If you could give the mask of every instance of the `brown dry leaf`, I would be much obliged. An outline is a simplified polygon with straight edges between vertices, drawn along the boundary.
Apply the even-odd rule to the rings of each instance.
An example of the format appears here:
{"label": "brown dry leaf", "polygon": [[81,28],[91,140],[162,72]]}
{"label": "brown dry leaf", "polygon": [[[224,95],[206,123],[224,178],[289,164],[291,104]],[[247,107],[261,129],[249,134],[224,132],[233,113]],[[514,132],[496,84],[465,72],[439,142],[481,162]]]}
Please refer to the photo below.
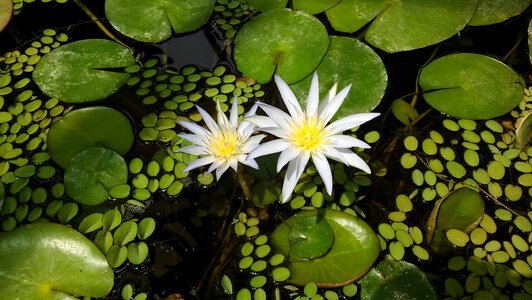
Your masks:
{"label": "brown dry leaf", "polygon": [[10,20],[12,15],[13,8],[13,4],[12,0],[0,0],[0,32],[6,27]]}

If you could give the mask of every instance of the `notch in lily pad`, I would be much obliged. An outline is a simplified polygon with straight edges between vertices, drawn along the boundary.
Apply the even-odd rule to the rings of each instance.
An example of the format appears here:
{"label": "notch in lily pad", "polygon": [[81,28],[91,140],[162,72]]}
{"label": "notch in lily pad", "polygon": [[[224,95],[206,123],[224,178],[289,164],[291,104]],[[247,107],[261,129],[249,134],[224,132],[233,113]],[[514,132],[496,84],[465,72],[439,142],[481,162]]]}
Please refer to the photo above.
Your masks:
{"label": "notch in lily pad", "polygon": [[109,107],[99,106],[81,108],[68,113],[52,125],[48,133],[48,151],[52,160],[62,167],[66,168],[72,157],[81,151],[92,146],[100,146],[114,151],[121,155],[129,151],[133,143],[134,137],[133,128],[127,117],[118,111]]}
{"label": "notch in lily pad", "polygon": [[313,281],[320,287],[334,287],[346,285],[363,276],[371,267],[379,254],[380,248],[378,238],[370,226],[360,219],[352,215],[340,211],[329,209],[316,209],[297,213],[276,228],[271,236],[271,243],[274,253],[280,253],[286,256],[285,266],[291,272],[287,282],[295,285],[304,286]]}
{"label": "notch in lily pad", "polygon": [[0,266],[0,294],[3,299],[41,299],[45,300],[60,299],[75,299],[80,296],[91,298],[105,297],[112,289],[114,282],[114,274],[105,257],[93,243],[80,233],[67,226],[51,223],[36,223],[22,226],[11,232],[5,233],[0,237],[0,256],[5,258]]}
{"label": "notch in lily pad", "polygon": [[329,40],[327,31],[321,22],[313,16],[303,12],[284,9],[265,12],[246,23],[239,31],[235,40],[234,57],[238,70],[246,76],[254,79],[261,83],[266,83],[270,81],[274,73],[281,77],[289,84],[296,82],[306,77],[317,67],[327,50]]}
{"label": "notch in lily pad", "polygon": [[459,53],[445,56],[435,60],[422,69],[419,82],[424,94],[423,95],[429,105],[442,112],[457,118],[474,119],[491,119],[506,114],[519,104],[524,94],[524,81],[516,72],[502,62],[490,57],[478,54],[468,53]]}
{"label": "notch in lily pad", "polygon": [[109,190],[113,187],[127,182],[127,165],[122,157],[114,151],[99,147],[91,147],[76,154],[71,160],[65,171],[64,182],[67,195],[76,201],[83,204],[90,205],[96,205],[101,203],[109,198]]}
{"label": "notch in lily pad", "polygon": [[151,1],[139,0],[105,0],[105,10],[106,16],[113,27],[123,34],[129,37],[142,42],[155,43],[163,41],[172,36],[172,30],[178,33],[184,33],[193,31],[201,27],[209,18],[213,10],[215,0],[183,0],[177,1],[155,0]]}
{"label": "notch in lily pad", "polygon": [[[349,93],[334,118],[335,119],[357,113],[371,112],[380,102],[386,90],[388,79],[385,67],[379,56],[368,46],[357,39],[345,37],[331,36],[328,51],[316,70],[319,76],[320,94],[320,99],[324,98],[332,86],[337,82],[339,90],[351,83],[352,86]],[[312,74],[304,79],[289,86],[302,104],[306,103],[307,96],[312,78]]]}
{"label": "notch in lily pad", "polygon": [[112,41],[101,39],[88,39],[75,42],[59,47],[41,58],[37,64],[33,73],[33,78],[43,93],[51,97],[55,97],[65,102],[74,103],[104,99],[118,91],[123,84],[129,79],[130,75],[126,73],[122,73],[111,69],[122,68],[134,63],[134,57],[128,48]]}

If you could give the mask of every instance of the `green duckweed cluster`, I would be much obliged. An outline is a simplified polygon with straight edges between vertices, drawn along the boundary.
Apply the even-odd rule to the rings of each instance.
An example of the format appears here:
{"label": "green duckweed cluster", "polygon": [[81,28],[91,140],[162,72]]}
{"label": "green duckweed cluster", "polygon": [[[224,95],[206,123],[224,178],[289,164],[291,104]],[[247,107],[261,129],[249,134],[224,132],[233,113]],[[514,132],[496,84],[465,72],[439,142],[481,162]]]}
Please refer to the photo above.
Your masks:
{"label": "green duckweed cluster", "polygon": [[419,227],[404,225],[411,221],[408,217],[411,213],[431,206],[434,202],[460,187],[466,186],[476,190],[483,197],[485,204],[484,212],[481,218],[464,230],[452,228],[445,231],[445,236],[454,253],[447,263],[443,290],[449,298],[471,297],[481,299],[530,299],[532,292],[532,257],[530,245],[532,241],[532,158],[532,148],[528,143],[519,148],[516,143],[516,129],[532,108],[531,90],[526,88],[524,99],[510,114],[511,120],[507,117],[496,120],[481,121],[445,118],[441,121],[442,127],[431,131],[425,137],[409,135],[403,141],[405,152],[401,155],[400,164],[406,174],[411,190],[409,195],[401,193],[395,199],[397,210],[389,213],[388,220],[378,226],[382,246],[389,248],[389,253],[395,260],[402,260],[405,256],[404,248],[410,247],[414,255],[420,260],[436,259],[431,251],[423,245],[423,235]]}
{"label": "green duckweed cluster", "polygon": [[[24,6],[34,2],[37,0],[13,0],[13,14],[16,15],[20,13]],[[53,2],[61,4],[68,2],[68,0],[40,0],[40,2],[44,3],[48,3]]]}
{"label": "green duckweed cluster", "polygon": [[251,7],[247,4],[247,0],[216,0],[216,3],[214,7],[214,25],[223,33],[223,37],[226,41],[230,41],[234,39],[238,30],[245,21],[257,13],[257,10]]}

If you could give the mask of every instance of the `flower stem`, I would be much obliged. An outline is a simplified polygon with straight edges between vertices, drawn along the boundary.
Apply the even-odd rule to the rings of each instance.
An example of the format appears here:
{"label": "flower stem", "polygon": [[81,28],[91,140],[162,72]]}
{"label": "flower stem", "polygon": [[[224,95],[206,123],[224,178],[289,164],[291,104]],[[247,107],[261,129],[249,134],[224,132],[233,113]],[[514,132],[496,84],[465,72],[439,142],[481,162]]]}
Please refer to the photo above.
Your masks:
{"label": "flower stem", "polygon": [[251,192],[248,183],[245,178],[243,172],[243,167],[239,166],[237,170],[237,180],[242,189],[243,197],[244,195],[245,200],[247,200],[251,199]]}

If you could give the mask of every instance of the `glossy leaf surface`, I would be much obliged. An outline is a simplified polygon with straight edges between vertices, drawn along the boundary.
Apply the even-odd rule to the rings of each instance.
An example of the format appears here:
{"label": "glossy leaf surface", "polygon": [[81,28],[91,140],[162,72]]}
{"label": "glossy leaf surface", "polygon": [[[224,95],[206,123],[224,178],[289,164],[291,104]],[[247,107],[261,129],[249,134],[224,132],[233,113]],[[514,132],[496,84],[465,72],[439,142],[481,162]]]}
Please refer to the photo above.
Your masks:
{"label": "glossy leaf surface", "polygon": [[274,73],[282,77],[288,84],[299,81],[307,76],[317,67],[327,50],[329,39],[326,29],[320,21],[313,16],[303,12],[285,9],[265,12],[246,23],[239,31],[235,40],[234,57],[238,70],[246,76],[254,79],[261,83],[270,81]]}
{"label": "glossy leaf surface", "polygon": [[3,259],[0,265],[0,299],[40,299],[44,300],[69,299],[79,299],[74,296],[93,297],[105,297],[111,290],[114,283],[114,273],[108,265],[105,257],[92,242],[80,233],[69,227],[63,225],[51,223],[37,223],[22,226],[11,232],[5,233],[0,237],[0,257],[10,259]]}
{"label": "glossy leaf surface", "polygon": [[67,114],[54,124],[50,129],[48,135],[48,151],[53,161],[60,165],[61,167],[66,168],[71,158],[79,152],[89,147],[98,145],[112,150],[122,155],[126,153],[132,145],[134,140],[133,129],[127,117],[118,111],[111,108],[100,106],[94,106],[75,110]]}
{"label": "glossy leaf surface", "polygon": [[[287,266],[291,275],[287,282],[298,285],[303,286],[310,282],[315,282],[319,286],[326,287],[341,286],[359,278],[368,271],[377,257],[380,250],[377,236],[368,224],[358,218],[340,211],[328,209],[319,209],[298,212],[276,228],[271,237],[271,242],[274,252],[281,253],[287,257]],[[319,227],[321,222],[326,222],[334,234],[334,240],[331,245],[328,237],[328,230],[309,230],[314,234],[324,234],[325,238],[319,239],[314,235],[314,241],[321,240],[316,244],[306,243],[311,249],[304,250],[316,253],[321,252],[315,259],[302,259],[301,255],[295,255],[293,246],[298,246],[290,236],[295,236],[291,231],[300,221],[305,225],[296,230],[298,235],[311,235],[302,233],[303,227],[308,227],[309,222]]]}
{"label": "glossy leaf surface", "polygon": [[46,95],[57,98],[65,102],[76,103],[103,99],[115,93],[129,78],[128,74],[104,69],[120,68],[125,67],[134,63],[133,54],[125,47],[115,42],[101,39],[88,39],[75,42],[59,47],[41,58],[37,64],[33,73],[33,78],[39,87]]}

